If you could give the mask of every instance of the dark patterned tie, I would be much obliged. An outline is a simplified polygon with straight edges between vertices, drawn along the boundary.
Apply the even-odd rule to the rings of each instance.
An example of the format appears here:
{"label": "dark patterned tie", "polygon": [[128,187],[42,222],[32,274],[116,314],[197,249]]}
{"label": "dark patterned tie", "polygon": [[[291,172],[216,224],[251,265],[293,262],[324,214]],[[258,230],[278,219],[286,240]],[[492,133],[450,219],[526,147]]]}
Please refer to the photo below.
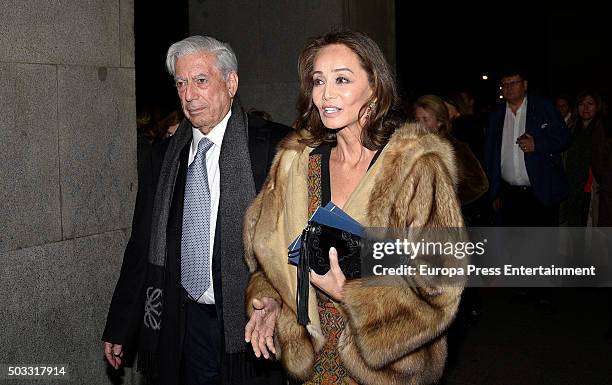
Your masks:
{"label": "dark patterned tie", "polygon": [[195,158],[188,169],[184,199],[184,205],[181,250],[181,283],[192,298],[196,300],[200,298],[210,285],[209,271],[210,261],[209,255],[210,245],[210,221],[211,203],[206,164],[206,152],[212,147],[213,143],[205,137],[200,140]]}

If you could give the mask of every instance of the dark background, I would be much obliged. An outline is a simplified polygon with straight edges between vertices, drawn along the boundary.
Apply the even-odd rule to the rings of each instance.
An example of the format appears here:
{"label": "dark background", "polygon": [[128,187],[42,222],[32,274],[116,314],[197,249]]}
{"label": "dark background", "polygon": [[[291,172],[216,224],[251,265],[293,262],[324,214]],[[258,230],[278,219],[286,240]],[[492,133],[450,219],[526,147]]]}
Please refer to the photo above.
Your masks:
{"label": "dark background", "polygon": [[139,0],[135,0],[134,5],[135,60],[136,72],[136,94],[137,110],[140,114],[146,106],[157,106],[161,108],[160,117],[164,116],[175,108],[180,106],[173,84],[173,80],[165,69],[166,52],[171,44],[189,36],[188,0],[175,0],[171,2],[162,2]]}
{"label": "dark background", "polygon": [[[596,89],[608,100],[612,86],[612,61],[610,53],[612,46],[612,4],[604,3],[594,6],[578,4],[566,7],[544,7],[534,2],[527,4],[514,3],[495,8],[490,5],[451,5],[434,2],[421,3],[396,1],[396,68],[400,94],[409,102],[422,94],[467,90],[475,94],[482,107],[498,101],[499,89],[498,72],[503,65],[511,61],[523,66],[529,78],[529,91],[552,97],[560,92],[574,95],[585,89]],[[169,76],[164,69],[165,53],[170,44],[189,35],[188,0],[178,0],[168,3],[135,0],[136,90],[138,111],[150,104],[161,106],[163,115],[179,105]],[[482,74],[488,75],[490,80],[482,80]]]}
{"label": "dark background", "polygon": [[[499,93],[497,72],[508,57],[513,58],[528,58],[528,69],[531,88],[548,89],[546,74],[550,46],[547,41],[548,17],[541,11],[533,11],[519,15],[514,12],[483,12],[482,6],[445,6],[441,12],[440,5],[433,2],[431,6],[421,5],[418,9],[406,2],[398,1],[396,5],[397,45],[397,62],[398,82],[404,98],[411,100],[423,94],[430,93],[437,94],[454,90],[467,90],[473,92],[483,103],[493,101]],[[486,75],[490,78],[484,81],[481,75]]]}
{"label": "dark background", "polygon": [[[509,62],[523,67],[529,79],[529,91],[551,97],[560,93],[574,95],[587,88],[594,89],[609,97],[612,86],[610,49],[612,45],[611,5],[602,3],[598,6],[585,5],[576,3],[545,7],[537,2],[523,4],[519,2],[504,3],[503,8],[493,8],[489,5],[443,5],[437,2],[416,5],[411,2],[396,1],[397,73],[402,96],[410,100],[423,94],[465,89],[471,90],[484,106],[493,102],[499,97],[499,70]],[[488,74],[489,80],[482,80],[482,74]]]}

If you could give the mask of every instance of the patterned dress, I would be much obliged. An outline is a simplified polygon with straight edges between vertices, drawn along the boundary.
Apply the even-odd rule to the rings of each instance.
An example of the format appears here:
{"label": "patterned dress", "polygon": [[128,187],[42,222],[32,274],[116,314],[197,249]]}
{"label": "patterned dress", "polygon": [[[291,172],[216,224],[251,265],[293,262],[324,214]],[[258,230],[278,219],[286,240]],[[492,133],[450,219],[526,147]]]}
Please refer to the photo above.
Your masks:
{"label": "patterned dress", "polygon": [[[359,385],[356,381],[352,379],[342,364],[338,353],[338,342],[346,323],[345,319],[329,298],[317,290],[318,311],[320,319],[322,331],[326,339],[325,345],[316,358],[313,377],[303,385]],[[308,168],[308,186],[309,216],[311,216],[318,207],[326,205],[331,199],[331,192],[329,172],[329,162],[331,151],[331,146],[324,144],[313,150],[310,154]],[[379,150],[370,163],[371,168],[382,150]]]}

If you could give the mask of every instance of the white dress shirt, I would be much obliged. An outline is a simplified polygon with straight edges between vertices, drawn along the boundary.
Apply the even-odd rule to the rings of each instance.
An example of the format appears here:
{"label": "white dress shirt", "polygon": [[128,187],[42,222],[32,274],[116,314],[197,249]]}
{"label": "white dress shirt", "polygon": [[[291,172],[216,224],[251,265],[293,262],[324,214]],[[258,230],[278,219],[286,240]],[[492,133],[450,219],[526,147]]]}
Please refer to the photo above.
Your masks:
{"label": "white dress shirt", "polygon": [[[231,115],[231,109],[219,124],[217,124],[206,136],[214,145],[206,152],[206,164],[211,202],[210,219],[209,266],[210,287],[205,292],[196,302],[204,304],[215,304],[213,285],[212,268],[212,261],[214,246],[217,217],[219,205],[220,191],[220,181],[219,160],[222,143],[227,126],[228,121]],[[192,127],[193,137],[190,147],[188,165],[191,165],[196,155],[199,142],[205,136],[197,129]]]}
{"label": "white dress shirt", "polygon": [[501,171],[502,179],[511,185],[522,186],[530,186],[530,183],[525,164],[524,153],[516,142],[517,138],[525,133],[527,106],[527,97],[525,97],[521,105],[517,110],[515,114],[507,103],[502,135],[501,156]]}

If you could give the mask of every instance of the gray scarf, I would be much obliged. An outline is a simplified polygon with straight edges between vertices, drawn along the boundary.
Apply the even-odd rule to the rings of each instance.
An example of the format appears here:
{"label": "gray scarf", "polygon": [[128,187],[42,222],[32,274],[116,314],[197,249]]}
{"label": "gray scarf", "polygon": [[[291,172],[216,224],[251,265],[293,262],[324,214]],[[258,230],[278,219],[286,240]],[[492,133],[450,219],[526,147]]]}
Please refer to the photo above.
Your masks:
{"label": "gray scarf", "polygon": [[[232,111],[223,139],[219,161],[220,173],[220,199],[217,219],[216,238],[218,254],[212,258],[221,263],[221,290],[226,353],[244,352],[244,338],[245,312],[244,299],[248,277],[248,271],[244,258],[244,250],[242,240],[242,229],[243,219],[250,202],[256,196],[248,145],[248,119],[238,101],[234,100]],[[192,140],[191,124],[184,120],[169,144],[162,163],[153,206],[150,246],[148,260],[145,309],[139,355],[139,367],[146,372],[155,368],[163,308],[164,274],[167,244],[166,235],[168,220],[180,163],[181,150]]]}

